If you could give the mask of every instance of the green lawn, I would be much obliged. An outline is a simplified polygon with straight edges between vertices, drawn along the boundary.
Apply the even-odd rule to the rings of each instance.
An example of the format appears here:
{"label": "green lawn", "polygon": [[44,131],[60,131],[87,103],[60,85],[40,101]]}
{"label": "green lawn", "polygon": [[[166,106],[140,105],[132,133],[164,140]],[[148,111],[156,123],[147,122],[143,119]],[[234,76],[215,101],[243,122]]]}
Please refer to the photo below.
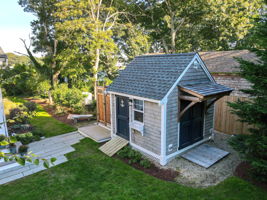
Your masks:
{"label": "green lawn", "polygon": [[[37,106],[37,111],[36,116],[33,117],[30,121],[31,124],[39,131],[44,133],[46,137],[49,137],[66,133],[71,132],[76,130],[78,129],[69,125],[59,121],[54,118],[48,113],[44,110],[42,106],[38,105]],[[4,101],[5,109],[7,112],[10,108],[14,108],[15,105],[17,105],[21,104],[27,100],[17,97],[10,97]]]}
{"label": "green lawn", "polygon": [[150,176],[129,166],[121,161],[104,155],[98,149],[98,144],[89,139],[84,139],[78,144],[74,145],[77,151],[68,154],[69,161],[65,163],[41,172],[5,185],[0,186],[0,194],[1,200],[8,199],[13,200],[17,199],[22,200],[45,199],[54,199],[58,200],[65,199],[93,200],[95,199],[99,200],[116,199],[114,200],[126,199],[128,200],[133,199],[170,200],[174,199],[181,200],[232,200],[236,199],[241,200],[262,200],[267,199],[267,193],[256,187],[238,178],[234,177],[229,178],[222,183],[214,187],[210,187],[206,189],[197,189],[184,186],[174,183],[163,181]]}

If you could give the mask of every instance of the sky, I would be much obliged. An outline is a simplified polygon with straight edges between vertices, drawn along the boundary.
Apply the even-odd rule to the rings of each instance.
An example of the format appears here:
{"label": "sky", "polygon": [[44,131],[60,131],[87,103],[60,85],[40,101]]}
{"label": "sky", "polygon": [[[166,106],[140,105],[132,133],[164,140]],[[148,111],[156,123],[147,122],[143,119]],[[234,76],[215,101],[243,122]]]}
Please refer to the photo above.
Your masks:
{"label": "sky", "polygon": [[[20,38],[25,39],[29,44],[29,34],[31,34],[31,29],[30,22],[36,18],[30,13],[23,12],[23,8],[19,5],[18,4],[18,0],[0,0],[0,45],[5,53],[10,52],[14,53],[17,52],[25,53],[26,55],[26,51],[20,39]],[[38,54],[35,55],[38,56]]]}

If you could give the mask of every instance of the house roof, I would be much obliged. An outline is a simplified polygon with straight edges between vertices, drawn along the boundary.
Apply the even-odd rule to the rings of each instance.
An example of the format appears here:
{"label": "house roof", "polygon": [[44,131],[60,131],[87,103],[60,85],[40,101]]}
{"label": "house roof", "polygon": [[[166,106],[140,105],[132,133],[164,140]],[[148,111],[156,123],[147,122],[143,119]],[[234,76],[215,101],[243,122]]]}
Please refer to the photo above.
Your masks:
{"label": "house roof", "polygon": [[2,48],[0,46],[0,58],[7,58],[7,56],[4,52]]}
{"label": "house roof", "polygon": [[131,95],[151,99],[158,100],[162,100],[166,94],[196,54],[197,53],[182,53],[178,54],[169,54],[147,55],[137,57],[127,66],[125,70],[121,71],[118,77],[114,81],[106,90],[109,91]]}
{"label": "house roof", "polygon": [[255,53],[251,52],[247,50],[234,50],[230,51],[219,51],[199,52],[200,56],[205,63],[207,67],[211,73],[229,73],[238,72],[240,71],[239,67],[240,65],[235,58],[241,58],[248,61],[257,62],[258,59]]}
{"label": "house roof", "polygon": [[212,82],[210,83],[201,84],[193,85],[189,85],[181,86],[179,87],[183,89],[183,91],[189,92],[189,93],[197,96],[203,98],[211,96],[223,94],[228,93],[229,93],[234,90],[232,89],[227,87],[216,83],[212,83]]}

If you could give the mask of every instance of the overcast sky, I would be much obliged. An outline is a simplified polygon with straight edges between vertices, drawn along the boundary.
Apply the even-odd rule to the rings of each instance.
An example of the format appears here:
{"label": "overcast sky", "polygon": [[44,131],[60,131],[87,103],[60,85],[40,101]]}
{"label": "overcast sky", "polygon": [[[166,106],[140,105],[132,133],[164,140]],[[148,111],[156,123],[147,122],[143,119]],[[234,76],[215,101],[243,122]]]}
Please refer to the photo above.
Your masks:
{"label": "overcast sky", "polygon": [[26,52],[22,43],[20,40],[20,38],[26,39],[29,43],[29,35],[31,32],[30,21],[34,20],[34,16],[32,14],[24,12],[22,7],[19,6],[17,2],[19,0],[0,0],[0,35],[0,45],[4,51],[5,52],[13,52],[17,51],[19,52],[26,53]]}

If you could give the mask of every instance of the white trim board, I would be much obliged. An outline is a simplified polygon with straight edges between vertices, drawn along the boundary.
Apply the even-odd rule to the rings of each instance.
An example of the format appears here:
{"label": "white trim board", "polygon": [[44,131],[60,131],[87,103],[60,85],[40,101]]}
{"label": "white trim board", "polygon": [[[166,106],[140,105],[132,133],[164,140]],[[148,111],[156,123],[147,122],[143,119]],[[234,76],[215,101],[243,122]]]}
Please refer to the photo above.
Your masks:
{"label": "white trim board", "polygon": [[164,102],[165,103],[161,105],[161,156],[160,163],[161,165],[165,165],[167,164],[166,157],[166,149],[167,141],[166,136],[167,138],[166,132],[167,126],[166,128],[167,120],[167,102],[168,101]]}
{"label": "white trim board", "polygon": [[123,93],[116,92],[108,91],[109,94],[113,94],[121,96],[124,96],[132,99],[136,99],[146,101],[157,103],[161,103],[159,102],[161,101],[152,99],[136,96]]}
{"label": "white trim board", "polygon": [[138,145],[131,142],[130,141],[130,145],[135,148],[143,152],[144,153],[149,155],[152,156],[152,157],[158,159],[159,161],[161,157],[159,157],[161,156],[144,148]]}

